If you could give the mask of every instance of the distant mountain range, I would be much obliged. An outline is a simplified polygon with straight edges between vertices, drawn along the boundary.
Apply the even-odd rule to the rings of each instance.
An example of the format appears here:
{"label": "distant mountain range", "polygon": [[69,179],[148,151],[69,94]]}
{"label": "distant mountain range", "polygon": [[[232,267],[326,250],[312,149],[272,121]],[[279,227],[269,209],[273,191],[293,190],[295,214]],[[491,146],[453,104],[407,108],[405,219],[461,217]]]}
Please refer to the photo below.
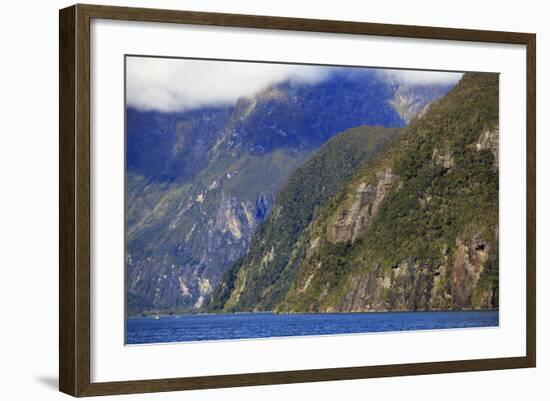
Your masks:
{"label": "distant mountain range", "polygon": [[[164,113],[126,108],[126,251],[125,255],[127,314],[200,310],[209,303],[213,292],[224,273],[233,274],[244,260],[271,256],[258,250],[261,232],[277,236],[267,223],[277,216],[285,216],[289,237],[277,245],[283,252],[292,253],[293,241],[298,240],[327,200],[341,190],[356,170],[396,138],[400,128],[426,111],[426,107],[451,89],[450,85],[404,86],[371,71],[336,70],[326,79],[314,84],[283,82],[269,87],[252,98],[243,98],[231,106],[208,107],[179,113]],[[278,293],[265,303],[265,308],[276,307],[290,289],[290,281],[280,282],[270,290]],[[212,304],[224,309],[229,288],[225,281]],[[281,214],[280,205],[290,202],[302,211],[296,215]],[[282,271],[296,271],[283,266],[284,253],[277,253],[272,257]],[[304,199],[288,199],[296,189]],[[242,307],[248,309],[253,304],[243,302]]]}
{"label": "distant mountain range", "polygon": [[[279,193],[272,213],[253,236],[249,252],[226,272],[215,290],[209,309],[216,311],[341,312],[409,310],[496,309],[498,303],[498,74],[466,74],[453,90],[440,100],[434,102],[397,135],[394,131],[369,128],[356,128],[334,138],[290,176]],[[375,152],[378,137],[393,138],[381,151]],[[349,160],[359,160],[358,165],[342,166]]]}

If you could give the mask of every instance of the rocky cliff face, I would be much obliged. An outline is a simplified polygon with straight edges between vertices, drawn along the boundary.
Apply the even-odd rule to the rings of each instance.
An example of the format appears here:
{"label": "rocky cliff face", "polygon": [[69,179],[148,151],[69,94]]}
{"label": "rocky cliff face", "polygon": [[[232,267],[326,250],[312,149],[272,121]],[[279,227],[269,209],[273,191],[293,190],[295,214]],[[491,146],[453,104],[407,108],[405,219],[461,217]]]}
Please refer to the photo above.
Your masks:
{"label": "rocky cliff face", "polygon": [[431,102],[434,98],[434,94],[437,93],[437,99],[449,92],[450,86],[440,85],[417,85],[395,84],[397,89],[396,90],[394,96],[391,100],[391,103],[402,118],[408,123],[416,117],[420,117],[425,114]]}
{"label": "rocky cliff face", "polygon": [[[237,285],[227,287],[226,299],[239,301],[221,304],[227,310],[275,310],[283,312],[346,312],[400,310],[488,309],[498,307],[498,76],[491,74],[467,74],[447,96],[431,105],[425,115],[415,120],[385,150],[357,169],[342,187],[312,214],[313,218],[285,253],[286,262],[284,272],[269,270],[271,258],[267,252],[265,262],[238,268],[230,273]],[[259,274],[263,286],[250,286],[250,278]],[[276,302],[265,302],[273,291],[277,292]]]}
{"label": "rocky cliff face", "polygon": [[455,251],[450,255],[444,254],[438,262],[422,262],[416,257],[410,256],[398,262],[389,269],[383,269],[379,263],[366,272],[350,276],[346,287],[349,288],[344,294],[340,302],[334,306],[327,306],[324,312],[357,312],[369,310],[382,311],[390,310],[399,311],[421,310],[492,309],[497,305],[494,290],[483,286],[480,280],[490,254],[494,251],[488,242],[475,235],[467,240],[457,239]]}
{"label": "rocky cliff face", "polygon": [[357,188],[354,201],[351,207],[340,210],[335,221],[331,226],[329,239],[333,242],[340,242],[353,241],[358,238],[363,231],[368,227],[373,218],[376,214],[381,203],[389,192],[393,184],[398,180],[398,176],[392,174],[392,170],[388,167],[385,171],[379,171],[376,175],[376,185],[371,185],[361,182]]}
{"label": "rocky cliff face", "polygon": [[[140,112],[134,109],[127,109],[126,238],[126,287],[127,311],[132,314],[162,310],[184,311],[203,307],[210,297],[212,290],[229,267],[246,255],[257,227],[269,216],[277,194],[285,181],[306,159],[335,134],[351,127],[366,124],[400,128],[405,122],[391,102],[398,87],[373,73],[349,74],[336,70],[328,79],[316,84],[298,84],[285,82],[266,89],[252,98],[239,100],[234,106],[201,109],[183,113]],[[423,90],[420,103],[427,104],[442,93],[434,90],[430,96]],[[279,259],[275,252],[274,263]]]}

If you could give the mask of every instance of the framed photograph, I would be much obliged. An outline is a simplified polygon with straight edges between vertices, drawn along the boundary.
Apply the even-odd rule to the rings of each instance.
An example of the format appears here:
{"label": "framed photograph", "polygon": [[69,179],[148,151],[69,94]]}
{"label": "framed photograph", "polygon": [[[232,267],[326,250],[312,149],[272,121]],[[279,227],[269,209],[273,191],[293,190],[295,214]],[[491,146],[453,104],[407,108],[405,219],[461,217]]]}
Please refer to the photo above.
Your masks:
{"label": "framed photograph", "polygon": [[60,391],[76,396],[133,393],[533,367],[536,361],[535,264],[535,34],[85,5],[75,5],[60,11]]}

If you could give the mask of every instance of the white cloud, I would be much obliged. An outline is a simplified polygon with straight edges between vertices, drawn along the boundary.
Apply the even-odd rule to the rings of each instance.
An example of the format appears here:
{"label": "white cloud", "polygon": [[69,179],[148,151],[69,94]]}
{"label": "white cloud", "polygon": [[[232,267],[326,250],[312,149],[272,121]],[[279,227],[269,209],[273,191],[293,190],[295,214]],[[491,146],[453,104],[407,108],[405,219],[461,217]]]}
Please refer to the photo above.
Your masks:
{"label": "white cloud", "polygon": [[429,71],[413,70],[380,70],[384,75],[395,82],[408,85],[422,85],[420,86],[439,84],[455,84],[460,80],[464,73],[450,72]]}
{"label": "white cloud", "polygon": [[290,80],[303,83],[315,83],[327,77],[331,69],[327,67],[257,63],[178,59],[137,57],[127,57],[126,93],[127,104],[140,109],[165,111],[181,111],[206,106],[224,104],[232,104],[241,97],[249,97],[275,83]]}
{"label": "white cloud", "polygon": [[[331,67],[260,63],[160,58],[137,57],[127,57],[126,95],[127,105],[144,110],[156,110],[166,112],[188,110],[206,106],[233,104],[241,97],[251,97],[273,84],[287,80],[303,83],[316,83],[326,78],[333,71],[342,71],[347,69],[342,67],[335,68]],[[404,70],[378,69],[379,74],[394,82],[411,85],[454,84],[461,78],[462,73]],[[365,71],[354,68],[349,70],[354,72]]]}

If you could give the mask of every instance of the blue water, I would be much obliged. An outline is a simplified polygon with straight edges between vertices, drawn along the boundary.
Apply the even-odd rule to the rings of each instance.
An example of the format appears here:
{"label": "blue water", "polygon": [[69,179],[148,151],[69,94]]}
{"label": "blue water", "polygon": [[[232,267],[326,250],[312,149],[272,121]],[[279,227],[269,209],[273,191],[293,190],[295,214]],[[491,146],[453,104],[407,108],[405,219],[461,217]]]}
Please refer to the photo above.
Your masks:
{"label": "blue water", "polygon": [[499,311],[458,311],[456,312],[391,312],[369,313],[307,314],[286,314],[258,313],[162,316],[158,319],[151,317],[131,317],[126,320],[126,344],[135,344],[237,339],[298,336],[356,333],[387,332],[413,330],[463,328],[499,326]]}

